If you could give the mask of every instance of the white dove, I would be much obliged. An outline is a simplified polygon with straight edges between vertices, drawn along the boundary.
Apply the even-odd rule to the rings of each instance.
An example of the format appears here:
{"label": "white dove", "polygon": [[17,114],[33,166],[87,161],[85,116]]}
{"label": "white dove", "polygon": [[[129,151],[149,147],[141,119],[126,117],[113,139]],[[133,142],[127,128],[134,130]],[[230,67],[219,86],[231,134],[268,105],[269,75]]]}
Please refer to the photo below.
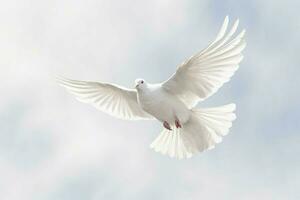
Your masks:
{"label": "white dove", "polygon": [[201,102],[213,94],[226,82],[227,82],[238,68],[243,56],[241,54],[246,45],[244,37],[245,29],[234,37],[233,36],[237,29],[239,20],[236,20],[231,29],[227,32],[228,24],[229,20],[227,15],[215,40],[206,48],[179,65],[175,73],[167,80],[161,83],[151,84],[142,79],[137,79],[135,89],[128,89],[114,84],[95,82],[80,81],[63,78],[58,78],[59,83],[71,93],[75,95],[79,101],[91,104],[100,110],[113,116],[123,119],[133,120],[146,119],[156,119],[163,123],[164,128],[160,134],[151,145],[154,150],[178,159],[187,158],[198,152],[213,148],[215,144],[221,142],[222,136],[226,135],[232,125],[232,121],[236,118],[234,113],[235,107],[235,103],[213,108],[195,108],[198,102]]}

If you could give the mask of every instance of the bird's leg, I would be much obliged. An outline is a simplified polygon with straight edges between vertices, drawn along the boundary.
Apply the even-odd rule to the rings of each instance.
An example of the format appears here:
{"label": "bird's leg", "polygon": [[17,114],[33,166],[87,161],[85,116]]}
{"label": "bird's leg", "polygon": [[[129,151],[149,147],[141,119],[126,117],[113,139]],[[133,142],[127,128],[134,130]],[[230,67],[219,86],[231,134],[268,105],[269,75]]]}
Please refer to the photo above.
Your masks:
{"label": "bird's leg", "polygon": [[163,124],[163,126],[167,129],[171,131],[172,130],[171,127],[167,121],[164,121]]}
{"label": "bird's leg", "polygon": [[182,128],[182,127],[179,120],[176,118],[175,123],[176,128]]}

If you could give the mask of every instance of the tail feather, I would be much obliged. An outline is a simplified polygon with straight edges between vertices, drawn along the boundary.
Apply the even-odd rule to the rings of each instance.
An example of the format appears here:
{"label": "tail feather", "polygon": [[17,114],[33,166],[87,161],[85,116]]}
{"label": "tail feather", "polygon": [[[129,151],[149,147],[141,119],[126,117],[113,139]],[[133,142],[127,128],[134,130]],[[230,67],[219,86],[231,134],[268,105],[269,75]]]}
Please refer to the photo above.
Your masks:
{"label": "tail feather", "polygon": [[186,158],[190,158],[193,154],[214,148],[215,144],[216,144],[222,141],[222,137],[229,133],[229,129],[232,125],[232,121],[234,121],[236,117],[234,113],[235,109],[235,104],[230,104],[222,106],[213,108],[191,109],[191,117],[188,122],[184,124],[182,128],[178,129],[172,126],[172,131],[165,129],[161,132],[159,136],[154,140],[150,147],[156,151],[179,159]]}

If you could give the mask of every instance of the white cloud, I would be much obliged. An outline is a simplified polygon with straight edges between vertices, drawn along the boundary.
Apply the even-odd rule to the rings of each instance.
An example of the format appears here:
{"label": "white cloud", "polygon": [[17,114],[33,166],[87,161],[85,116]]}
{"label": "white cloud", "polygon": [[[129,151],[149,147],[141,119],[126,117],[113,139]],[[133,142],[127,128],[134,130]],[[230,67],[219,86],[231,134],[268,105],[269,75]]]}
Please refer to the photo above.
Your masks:
{"label": "white cloud", "polygon": [[[232,133],[214,150],[185,161],[179,162],[157,154],[148,149],[148,145],[160,130],[160,124],[155,122],[129,122],[118,120],[101,113],[89,106],[78,102],[53,82],[52,75],[62,74],[73,78],[108,81],[113,81],[130,87],[136,77],[142,76],[152,81],[162,80],[172,73],[176,65],[191,54],[205,46],[214,36],[224,16],[213,16],[215,3],[190,1],[103,1],[38,1],[33,0],[23,1],[16,0],[1,3],[0,21],[2,25],[0,33],[0,65],[1,91],[0,108],[1,112],[0,141],[0,198],[9,200],[22,199],[121,199],[153,199],[152,197],[163,199],[203,198],[216,199],[233,199],[248,198],[281,199],[289,195],[290,199],[295,199],[297,191],[295,185],[299,186],[297,168],[300,164],[295,158],[299,154],[296,133],[293,128],[284,131],[282,127],[297,127],[297,124],[282,119],[295,109],[299,109],[297,102],[299,95],[297,91],[299,68],[295,51],[299,48],[298,30],[296,5],[292,3],[274,4],[270,1],[250,1],[255,9],[256,16],[235,1],[226,1],[227,7],[232,7],[232,15],[240,15],[241,25],[248,27],[246,57],[234,79],[208,101],[208,105],[224,104],[231,100],[238,103],[238,119],[234,125]],[[280,15],[283,6],[291,11]],[[294,114],[290,121],[296,120],[298,115]]]}

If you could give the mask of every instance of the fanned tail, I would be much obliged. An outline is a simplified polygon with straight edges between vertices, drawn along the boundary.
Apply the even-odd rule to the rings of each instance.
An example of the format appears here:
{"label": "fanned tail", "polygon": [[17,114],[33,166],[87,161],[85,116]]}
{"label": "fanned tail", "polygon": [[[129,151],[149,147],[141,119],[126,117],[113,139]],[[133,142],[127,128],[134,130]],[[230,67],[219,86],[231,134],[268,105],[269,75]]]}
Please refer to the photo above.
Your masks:
{"label": "fanned tail", "polygon": [[235,104],[230,104],[222,106],[213,108],[191,109],[191,116],[188,122],[187,122],[179,129],[172,127],[172,131],[164,129],[160,134],[153,142],[150,147],[154,149],[155,151],[160,153],[169,155],[170,157],[174,157],[178,159],[189,158],[196,153],[199,152],[214,148],[214,146],[222,141],[222,137],[226,135],[229,131],[229,129],[232,125],[232,121],[234,121],[236,117],[234,113],[235,109]]}

